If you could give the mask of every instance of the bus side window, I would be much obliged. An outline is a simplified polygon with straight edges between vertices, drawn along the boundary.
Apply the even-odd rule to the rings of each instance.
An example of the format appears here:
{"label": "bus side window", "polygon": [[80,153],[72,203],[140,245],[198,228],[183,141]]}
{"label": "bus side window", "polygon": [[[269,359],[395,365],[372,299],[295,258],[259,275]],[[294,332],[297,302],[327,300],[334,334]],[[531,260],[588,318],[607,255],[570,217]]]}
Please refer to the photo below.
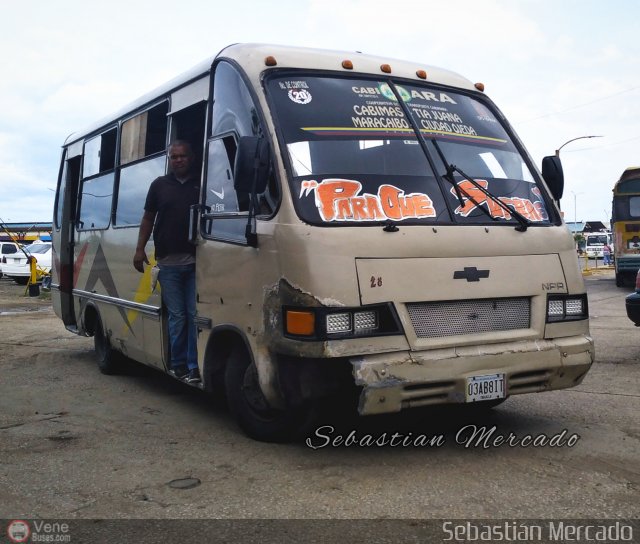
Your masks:
{"label": "bus side window", "polygon": [[165,174],[166,158],[165,154],[168,120],[167,121],[168,101],[163,102],[127,120],[122,124],[120,146],[120,171],[116,201],[115,226],[128,226],[139,225],[142,215],[142,210],[150,183],[156,178]]}
{"label": "bus side window", "polygon": [[[225,137],[211,140],[208,145],[206,183],[206,192],[205,203],[212,214],[233,214],[246,211],[248,207],[248,195],[240,195],[235,191],[234,184],[233,159],[235,157],[236,141],[231,135]],[[246,241],[245,228],[247,222],[246,215],[236,218],[232,216],[228,219],[215,219],[206,221],[204,235],[243,243]]]}
{"label": "bus side window", "polygon": [[78,230],[104,229],[108,227],[110,222],[114,182],[117,132],[115,127],[85,142],[83,157],[83,178],[79,204],[80,208],[78,223]]}
{"label": "bus side window", "polygon": [[[262,125],[258,109],[244,81],[235,68],[222,60],[215,68],[213,85],[214,89],[214,103],[212,116],[211,137],[222,137],[229,164],[234,165],[237,138],[244,136],[257,136],[266,137],[267,131]],[[280,190],[276,176],[273,169],[265,192],[257,196],[257,214],[265,218],[274,214],[280,198]],[[249,194],[236,194],[238,211],[248,211],[249,205]]]}
{"label": "bus side window", "polygon": [[210,208],[213,213],[235,213],[241,211],[247,211],[240,208],[238,201],[238,196],[235,192],[233,178],[233,163],[227,149],[230,149],[235,156],[235,140],[230,136],[225,138],[215,139],[209,142],[208,150],[207,171],[207,189],[205,203]]}
{"label": "bus side window", "polygon": [[62,170],[59,181],[59,186],[56,192],[55,209],[54,215],[55,221],[55,227],[58,231],[65,223],[70,222],[75,223],[75,206],[76,202],[78,185],[80,177],[80,172],[81,156],[75,156],[67,159],[65,150],[65,156],[63,160]]}

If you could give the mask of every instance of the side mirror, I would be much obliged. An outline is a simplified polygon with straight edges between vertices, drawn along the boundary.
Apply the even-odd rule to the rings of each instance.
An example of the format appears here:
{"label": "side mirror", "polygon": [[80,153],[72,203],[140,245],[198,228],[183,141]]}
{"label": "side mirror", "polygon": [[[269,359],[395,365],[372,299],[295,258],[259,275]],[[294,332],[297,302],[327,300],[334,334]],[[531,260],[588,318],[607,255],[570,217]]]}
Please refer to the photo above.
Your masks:
{"label": "side mirror", "polygon": [[542,175],[550,190],[554,199],[558,201],[562,198],[564,187],[564,177],[562,165],[559,156],[548,156],[543,158],[542,163]]}
{"label": "side mirror", "polygon": [[252,136],[244,136],[239,139],[235,162],[234,173],[234,187],[237,192],[241,192],[259,194],[264,192],[267,186],[268,180],[270,161],[270,153],[268,144],[265,138],[261,138]]}

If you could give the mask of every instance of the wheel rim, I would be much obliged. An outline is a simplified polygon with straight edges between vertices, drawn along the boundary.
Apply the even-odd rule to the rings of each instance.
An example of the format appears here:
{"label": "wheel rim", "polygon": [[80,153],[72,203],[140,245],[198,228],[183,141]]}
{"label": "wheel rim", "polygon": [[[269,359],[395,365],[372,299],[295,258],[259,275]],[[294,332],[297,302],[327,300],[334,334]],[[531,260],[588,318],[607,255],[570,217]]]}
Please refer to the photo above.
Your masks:
{"label": "wheel rim", "polygon": [[250,364],[245,371],[241,388],[242,395],[248,407],[255,413],[264,418],[273,418],[274,412],[270,407],[259,385],[258,374],[255,365]]}

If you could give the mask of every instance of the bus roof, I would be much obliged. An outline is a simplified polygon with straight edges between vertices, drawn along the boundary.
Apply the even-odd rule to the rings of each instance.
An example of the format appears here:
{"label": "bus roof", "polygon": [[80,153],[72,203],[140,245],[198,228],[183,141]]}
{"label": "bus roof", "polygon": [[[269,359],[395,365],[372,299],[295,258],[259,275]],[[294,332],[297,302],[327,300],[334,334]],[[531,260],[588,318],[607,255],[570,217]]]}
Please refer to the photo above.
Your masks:
{"label": "bus roof", "polygon": [[[467,79],[454,72],[422,63],[366,54],[355,51],[342,51],[262,44],[237,44],[224,49],[219,56],[233,59],[239,62],[251,77],[262,73],[267,67],[265,63],[267,58],[272,58],[276,63],[272,68],[294,68],[361,73],[386,77],[392,76],[420,81],[424,79],[416,75],[419,70],[426,72],[426,81],[474,90],[474,85]],[[352,68],[345,67],[342,61],[351,61]],[[391,71],[387,72],[381,67],[387,64]]]}
{"label": "bus roof", "polygon": [[625,181],[629,179],[633,179],[639,177],[640,177],[640,167],[636,166],[632,167],[629,167],[625,169],[620,178],[619,181]]}
{"label": "bus roof", "polygon": [[614,196],[618,195],[627,194],[640,193],[640,167],[627,167],[624,171],[617,182],[614,185],[613,189]]}
{"label": "bus roof", "polygon": [[[208,58],[190,69],[132,102],[113,114],[68,137],[63,145],[73,143],[113,123],[120,118],[145,106],[160,97],[189,84],[208,73],[216,59],[231,59],[239,63],[255,85],[266,70],[287,68],[320,70],[403,78],[445,85],[470,90],[478,90],[471,81],[452,71],[420,63],[366,54],[355,51],[339,51],[276,45],[247,43],[230,45],[221,50],[216,56]],[[344,61],[351,61],[351,67]]]}

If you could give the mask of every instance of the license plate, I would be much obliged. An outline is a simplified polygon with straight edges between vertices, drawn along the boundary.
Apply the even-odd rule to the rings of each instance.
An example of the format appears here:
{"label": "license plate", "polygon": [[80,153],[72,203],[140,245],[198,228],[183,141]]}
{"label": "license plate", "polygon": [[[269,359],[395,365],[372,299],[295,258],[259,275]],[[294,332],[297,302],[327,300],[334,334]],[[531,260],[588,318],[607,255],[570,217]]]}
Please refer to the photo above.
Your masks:
{"label": "license plate", "polygon": [[466,378],[465,403],[505,398],[506,394],[505,379],[505,374],[493,374],[491,375],[475,376]]}

